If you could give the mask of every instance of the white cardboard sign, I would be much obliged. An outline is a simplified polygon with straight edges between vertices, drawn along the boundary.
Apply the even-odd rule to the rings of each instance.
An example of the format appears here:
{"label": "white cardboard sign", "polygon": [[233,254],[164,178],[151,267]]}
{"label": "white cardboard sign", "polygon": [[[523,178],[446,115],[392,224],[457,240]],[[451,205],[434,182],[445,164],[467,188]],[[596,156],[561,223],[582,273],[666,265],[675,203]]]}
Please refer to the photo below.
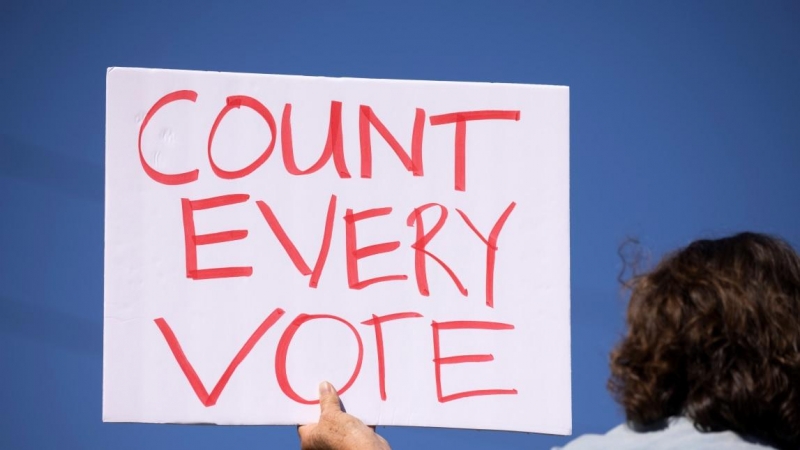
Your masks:
{"label": "white cardboard sign", "polygon": [[105,421],[239,424],[297,424],[317,421],[317,383],[326,379],[339,389],[348,411],[370,424],[489,429],[568,434],[571,428],[569,293],[569,103],[567,87],[501,84],[352,79],[116,68],[107,73],[103,417]]}

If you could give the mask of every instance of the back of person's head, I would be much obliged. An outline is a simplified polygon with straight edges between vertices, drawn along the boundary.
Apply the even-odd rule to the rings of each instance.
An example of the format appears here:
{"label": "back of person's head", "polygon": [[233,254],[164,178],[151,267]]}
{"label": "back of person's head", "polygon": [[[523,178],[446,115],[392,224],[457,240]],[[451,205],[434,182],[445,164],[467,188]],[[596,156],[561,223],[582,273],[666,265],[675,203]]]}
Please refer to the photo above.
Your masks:
{"label": "back of person's head", "polygon": [[743,233],[728,238],[697,241],[663,259],[653,271],[630,280],[631,294],[627,317],[628,333],[611,355],[611,376],[609,387],[625,410],[628,420],[637,427],[648,427],[674,416],[683,415],[693,420],[697,428],[704,431],[730,430],[781,448],[800,448],[800,258],[788,244],[776,238],[754,233]]}

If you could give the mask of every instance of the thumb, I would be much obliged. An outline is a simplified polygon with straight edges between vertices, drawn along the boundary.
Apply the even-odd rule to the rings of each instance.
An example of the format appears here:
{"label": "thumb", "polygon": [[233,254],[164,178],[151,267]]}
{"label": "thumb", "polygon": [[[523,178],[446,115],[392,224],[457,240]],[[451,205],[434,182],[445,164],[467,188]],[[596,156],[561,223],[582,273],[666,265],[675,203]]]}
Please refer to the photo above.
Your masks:
{"label": "thumb", "polygon": [[322,382],[319,386],[319,392],[320,398],[319,398],[321,410],[321,414],[337,412],[341,412],[341,406],[339,397],[334,387],[328,382]]}

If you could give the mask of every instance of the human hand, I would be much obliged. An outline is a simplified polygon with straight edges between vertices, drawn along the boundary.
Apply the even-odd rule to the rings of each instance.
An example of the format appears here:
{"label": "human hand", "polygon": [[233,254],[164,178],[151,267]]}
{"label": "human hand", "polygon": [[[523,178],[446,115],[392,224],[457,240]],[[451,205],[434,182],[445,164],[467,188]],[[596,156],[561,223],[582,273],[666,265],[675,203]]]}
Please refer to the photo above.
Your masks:
{"label": "human hand", "polygon": [[301,450],[391,450],[389,444],[371,428],[367,426],[359,419],[342,411],[339,397],[331,383],[324,382],[319,385],[321,411],[318,423],[300,426],[298,432],[300,439]]}

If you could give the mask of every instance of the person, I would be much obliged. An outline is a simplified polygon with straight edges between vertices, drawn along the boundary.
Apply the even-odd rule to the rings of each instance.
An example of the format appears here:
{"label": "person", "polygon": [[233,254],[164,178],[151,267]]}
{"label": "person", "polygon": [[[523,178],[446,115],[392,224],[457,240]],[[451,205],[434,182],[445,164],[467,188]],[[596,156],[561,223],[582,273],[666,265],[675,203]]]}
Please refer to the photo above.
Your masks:
{"label": "person", "polygon": [[[611,354],[609,388],[624,410],[627,421],[604,435],[584,435],[567,444],[562,450],[623,449],[756,449],[761,448],[800,449],[800,258],[790,245],[780,239],[757,233],[741,233],[727,238],[699,240],[667,256],[649,273],[633,277],[627,284],[631,291],[627,314],[627,333]],[[374,430],[341,410],[338,397],[330,384],[324,383],[321,389],[321,413],[319,423],[298,427],[302,450],[386,450],[390,447]]]}

